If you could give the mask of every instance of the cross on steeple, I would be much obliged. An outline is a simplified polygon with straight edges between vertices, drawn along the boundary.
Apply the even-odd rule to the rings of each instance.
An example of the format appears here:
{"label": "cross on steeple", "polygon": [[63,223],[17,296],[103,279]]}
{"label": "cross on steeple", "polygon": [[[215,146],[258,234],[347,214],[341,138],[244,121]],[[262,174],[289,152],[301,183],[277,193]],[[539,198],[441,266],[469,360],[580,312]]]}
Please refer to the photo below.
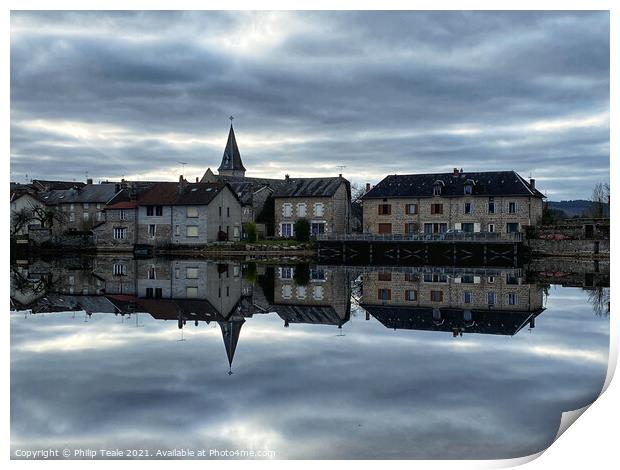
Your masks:
{"label": "cross on steeple", "polygon": [[232,122],[233,124],[234,117],[231,115],[229,118],[229,119],[231,122],[231,128],[232,126]]}

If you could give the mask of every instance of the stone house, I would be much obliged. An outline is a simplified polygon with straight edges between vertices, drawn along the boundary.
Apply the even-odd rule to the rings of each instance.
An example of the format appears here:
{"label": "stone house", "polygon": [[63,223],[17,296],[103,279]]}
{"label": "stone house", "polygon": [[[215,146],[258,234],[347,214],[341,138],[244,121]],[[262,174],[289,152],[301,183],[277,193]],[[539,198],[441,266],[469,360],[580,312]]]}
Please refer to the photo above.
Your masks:
{"label": "stone house", "polygon": [[429,174],[389,175],[363,195],[363,232],[373,234],[395,234],[404,235],[420,233],[443,233],[449,230],[461,230],[465,232],[494,232],[500,234],[524,231],[525,227],[541,224],[544,195],[536,189],[534,180],[527,181],[514,171],[470,172],[465,173],[455,168],[453,173]]}
{"label": "stone house", "polygon": [[325,234],[345,234],[350,232],[350,220],[351,194],[349,181],[340,176],[333,178],[292,178],[286,177],[283,184],[277,187],[273,193],[276,235],[287,238],[294,237],[294,223],[300,219],[307,219],[310,224],[311,235]]}
{"label": "stone house", "polygon": [[121,189],[118,183],[102,183],[98,184],[87,184],[83,186],[66,189],[54,190],[47,192],[39,193],[41,199],[46,205],[57,212],[57,219],[52,228],[54,234],[59,234],[68,231],[88,231],[105,220],[104,208]]}
{"label": "stone house", "polygon": [[242,206],[238,197],[227,183],[188,183],[181,178],[179,183],[158,183],[138,198],[136,216],[136,242],[140,244],[159,245],[175,244],[182,245],[197,245],[224,240],[235,241],[240,239]]}
{"label": "stone house", "polygon": [[[30,228],[39,227],[41,226],[41,222],[34,217],[33,210],[44,207],[44,203],[40,199],[37,194],[29,190],[16,189],[11,192],[10,199],[11,233],[14,235],[25,235],[29,233]],[[15,222],[15,215],[23,211],[29,218],[29,220],[24,220],[25,223],[19,224],[22,226],[14,226]]]}

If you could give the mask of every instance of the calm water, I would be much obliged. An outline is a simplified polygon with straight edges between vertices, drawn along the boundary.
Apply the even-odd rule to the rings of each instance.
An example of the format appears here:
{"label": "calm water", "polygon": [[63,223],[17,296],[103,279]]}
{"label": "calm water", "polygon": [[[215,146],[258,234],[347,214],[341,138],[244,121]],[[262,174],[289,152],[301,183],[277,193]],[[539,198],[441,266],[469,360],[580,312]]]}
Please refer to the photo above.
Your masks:
{"label": "calm water", "polygon": [[[441,268],[369,269],[307,266],[268,266],[188,260],[136,260],[117,258],[86,260],[51,260],[12,267],[11,357],[11,443],[13,451],[28,449],[143,449],[154,457],[158,450],[181,449],[231,451],[268,450],[276,458],[422,458],[479,459],[519,457],[542,450],[551,443],[557,431],[562,411],[583,407],[598,397],[606,375],[609,338],[608,290],[594,277],[595,289],[550,284],[547,270],[458,270]],[[592,284],[593,274],[559,278],[564,285]]]}

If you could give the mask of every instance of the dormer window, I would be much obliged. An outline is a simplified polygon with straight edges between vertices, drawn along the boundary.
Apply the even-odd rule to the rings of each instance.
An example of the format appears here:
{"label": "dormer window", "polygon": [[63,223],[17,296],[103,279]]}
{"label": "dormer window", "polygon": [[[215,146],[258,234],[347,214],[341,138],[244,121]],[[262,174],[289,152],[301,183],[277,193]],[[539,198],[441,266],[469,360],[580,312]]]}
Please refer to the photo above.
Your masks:
{"label": "dormer window", "polygon": [[442,188],[444,185],[443,181],[439,180],[437,180],[433,185],[433,195],[436,196],[440,196],[442,191]]}
{"label": "dormer window", "polygon": [[464,193],[465,195],[469,195],[473,194],[473,190],[474,182],[471,180],[467,180],[464,186]]}

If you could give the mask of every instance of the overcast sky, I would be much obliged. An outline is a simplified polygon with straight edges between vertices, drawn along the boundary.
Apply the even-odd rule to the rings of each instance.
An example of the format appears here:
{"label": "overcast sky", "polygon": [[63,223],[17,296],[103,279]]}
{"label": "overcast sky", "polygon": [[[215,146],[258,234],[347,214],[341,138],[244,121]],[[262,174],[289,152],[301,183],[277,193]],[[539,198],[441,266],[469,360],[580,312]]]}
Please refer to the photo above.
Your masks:
{"label": "overcast sky", "polygon": [[182,171],[191,179],[219,166],[228,131],[228,116],[233,115],[237,139],[248,176],[326,176],[340,173],[356,183],[377,182],[387,174],[449,171],[454,167],[477,171],[511,169],[536,178],[538,187],[552,199],[589,198],[594,183],[609,180],[609,16],[607,12],[396,12],[13,12],[11,16],[11,181],[36,178],[84,180],[86,172],[96,180],[117,178],[175,180]]}

